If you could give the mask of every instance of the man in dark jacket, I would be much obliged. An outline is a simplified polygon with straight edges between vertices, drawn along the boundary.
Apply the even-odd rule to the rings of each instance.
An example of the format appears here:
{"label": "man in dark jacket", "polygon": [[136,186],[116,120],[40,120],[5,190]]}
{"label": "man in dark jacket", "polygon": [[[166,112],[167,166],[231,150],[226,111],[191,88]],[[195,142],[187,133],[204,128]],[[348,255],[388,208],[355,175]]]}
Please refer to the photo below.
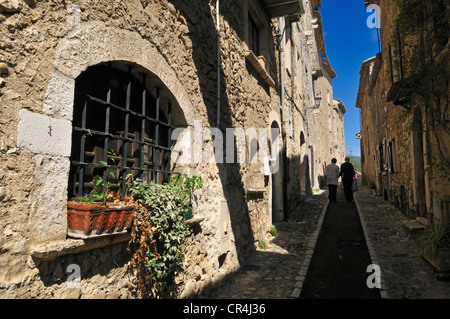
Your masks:
{"label": "man in dark jacket", "polygon": [[349,157],[345,157],[345,162],[341,164],[340,173],[341,178],[342,176],[342,182],[344,187],[344,191],[345,197],[347,201],[353,201],[353,194],[352,187],[355,174],[355,172],[353,166],[349,161],[350,161]]}

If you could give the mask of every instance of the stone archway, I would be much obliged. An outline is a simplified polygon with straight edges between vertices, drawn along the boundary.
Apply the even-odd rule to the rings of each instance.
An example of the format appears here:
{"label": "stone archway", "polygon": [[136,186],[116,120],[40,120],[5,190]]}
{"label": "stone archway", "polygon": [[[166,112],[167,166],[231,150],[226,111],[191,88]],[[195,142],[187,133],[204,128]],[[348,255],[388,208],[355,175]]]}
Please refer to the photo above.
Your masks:
{"label": "stone archway", "polygon": [[[272,143],[277,136],[276,131],[279,131],[279,141],[281,141],[281,120],[279,114],[273,110],[269,113],[267,125],[269,130],[268,143],[269,157],[272,159],[270,163],[271,168],[269,177],[270,181],[269,186],[269,205],[268,210],[271,216],[272,222],[281,221],[284,219],[283,201],[283,170],[282,166],[283,162],[281,159],[281,143],[278,149],[277,163],[273,163],[274,156],[272,153]],[[279,128],[273,132],[272,128]]]}
{"label": "stone archway", "polygon": [[[272,218],[274,222],[283,221],[284,219],[283,186],[282,150],[279,148],[275,148],[276,151],[278,149],[278,154],[272,154],[272,146],[271,144],[270,151],[271,165],[275,164],[276,169],[272,176]],[[273,144],[278,142],[281,138],[281,130],[278,121],[272,121],[271,126],[270,143]]]}
{"label": "stone archway", "polygon": [[300,137],[300,194],[302,198],[308,198],[311,194],[311,184],[309,172],[310,168],[308,149],[304,132],[301,130]]}
{"label": "stone archway", "polygon": [[57,45],[54,61],[55,69],[51,76],[44,105],[44,112],[49,115],[72,120],[72,114],[75,80],[81,73],[91,66],[110,61],[128,61],[141,66],[153,74],[165,85],[179,105],[189,125],[193,125],[194,110],[185,90],[175,73],[166,60],[151,42],[143,38],[137,33],[126,30],[108,27],[102,22],[90,22],[82,25],[71,32]]}

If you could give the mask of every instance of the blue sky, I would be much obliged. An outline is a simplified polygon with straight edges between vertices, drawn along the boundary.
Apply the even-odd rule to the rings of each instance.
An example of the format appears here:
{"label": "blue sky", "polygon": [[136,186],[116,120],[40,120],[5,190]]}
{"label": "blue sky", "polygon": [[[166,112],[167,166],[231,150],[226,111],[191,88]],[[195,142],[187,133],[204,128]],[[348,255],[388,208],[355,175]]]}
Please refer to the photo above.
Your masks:
{"label": "blue sky", "polygon": [[333,79],[333,96],[344,103],[347,111],[344,117],[344,122],[346,149],[346,153],[360,156],[360,146],[359,141],[354,135],[360,131],[360,109],[355,107],[356,100],[359,84],[359,72],[362,62],[376,55],[378,51],[378,42],[376,29],[367,27],[367,21],[371,16],[372,12],[367,12],[367,8],[364,7],[364,0],[347,0],[343,1],[331,0],[322,0],[322,6],[319,10],[322,14],[323,25],[327,55],[330,63],[337,75],[337,78]]}

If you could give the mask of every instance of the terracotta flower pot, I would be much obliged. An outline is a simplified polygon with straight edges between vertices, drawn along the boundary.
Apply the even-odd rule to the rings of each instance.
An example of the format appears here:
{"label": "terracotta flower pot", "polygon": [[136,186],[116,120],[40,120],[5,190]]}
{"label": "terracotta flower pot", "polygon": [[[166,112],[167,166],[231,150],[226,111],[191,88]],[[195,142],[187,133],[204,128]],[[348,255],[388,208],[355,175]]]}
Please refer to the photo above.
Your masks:
{"label": "terracotta flower pot", "polygon": [[450,252],[446,249],[442,248],[438,248],[437,251],[436,255],[434,256],[423,247],[422,246],[423,250],[423,255],[422,253],[423,258],[429,262],[435,269],[437,273],[439,278],[449,278],[450,274]]}
{"label": "terracotta flower pot", "polygon": [[262,66],[264,69],[266,66],[266,60],[264,56],[258,56],[257,58],[259,62]]}
{"label": "terracotta flower pot", "polygon": [[111,234],[116,234],[122,232],[126,232],[131,225],[135,206],[131,205],[111,206],[105,206],[97,204],[92,204],[76,202],[68,202],[67,206],[68,220],[68,236],[79,238],[93,237]]}

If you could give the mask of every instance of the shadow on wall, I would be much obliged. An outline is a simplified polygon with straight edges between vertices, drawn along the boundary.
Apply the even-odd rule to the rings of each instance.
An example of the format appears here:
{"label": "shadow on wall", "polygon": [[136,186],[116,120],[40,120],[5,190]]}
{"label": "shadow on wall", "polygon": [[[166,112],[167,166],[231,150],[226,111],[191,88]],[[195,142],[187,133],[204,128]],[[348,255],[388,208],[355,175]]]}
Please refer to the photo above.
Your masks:
{"label": "shadow on wall", "polygon": [[93,282],[94,278],[98,278],[100,276],[105,277],[113,271],[122,272],[124,280],[122,288],[126,288],[127,279],[125,275],[127,264],[130,259],[130,254],[127,250],[128,243],[120,243],[114,245],[96,249],[84,253],[65,255],[56,259],[47,261],[38,259],[33,259],[39,272],[40,278],[45,287],[56,287],[54,293],[58,293],[58,289],[60,289],[59,293],[67,293],[67,287],[64,283],[74,282],[78,275],[83,282],[81,286],[83,289],[83,295],[89,295],[90,291],[86,291],[90,286],[101,289],[101,283],[97,281]]}
{"label": "shadow on wall", "polygon": [[312,190],[310,172],[309,156],[307,155],[303,155],[303,160],[300,165],[300,182],[302,200],[308,198],[313,195],[312,194]]}
{"label": "shadow on wall", "polygon": [[[219,289],[214,291],[207,295],[202,295],[203,298],[218,299],[236,299],[249,297],[251,299],[260,297],[267,298],[275,298],[274,287],[268,280],[266,285],[260,285],[260,290],[251,292],[254,294],[249,295],[248,285],[243,285],[241,279],[249,280],[251,282],[258,282],[266,278],[265,271],[272,270],[280,267],[281,263],[291,267],[300,269],[304,259],[305,251],[302,247],[302,241],[312,233],[316,227],[322,211],[318,206],[323,207],[327,201],[326,193],[319,195],[311,195],[311,201],[304,201],[300,203],[290,217],[293,223],[281,223],[276,225],[277,235],[270,241],[269,246],[278,246],[278,249],[274,250],[269,248],[268,250],[262,249],[257,250],[247,262],[243,264],[238,273],[231,274],[223,280],[232,279],[232,281],[228,281],[226,289]],[[292,280],[283,277],[277,283],[281,285],[286,284]],[[281,298],[288,298],[292,291],[283,291],[288,295],[282,295]]]}
{"label": "shadow on wall", "polygon": [[318,180],[319,188],[322,189],[326,189],[327,186],[326,181],[326,176],[320,175],[318,176]]}
{"label": "shadow on wall", "polygon": [[[169,0],[172,5],[184,16],[188,24],[190,40],[192,41],[193,61],[197,70],[202,99],[205,105],[210,127],[217,127],[223,132],[232,126],[231,112],[226,87],[226,80],[223,75],[223,69],[220,70],[221,95],[220,108],[220,122],[219,128],[217,124],[217,37],[215,20],[208,1],[204,0],[197,3],[194,10],[191,2],[180,0]],[[240,164],[223,164],[217,163],[222,189],[229,209],[231,228],[237,238],[235,243],[238,260],[240,263],[254,250],[252,230],[250,226],[250,221],[244,186],[240,169]],[[234,30],[241,30],[241,25],[237,19],[228,22]],[[231,7],[236,5],[224,4],[224,8],[220,8],[222,16],[227,17],[227,10],[226,6]]]}
{"label": "shadow on wall", "polygon": [[[192,3],[184,0],[168,0],[186,20],[189,31],[189,36],[192,43],[192,56],[197,72],[201,97],[206,108],[207,119],[210,127],[217,127],[223,132],[228,128],[233,127],[232,111],[230,107],[230,97],[227,92],[227,80],[224,76],[224,69],[220,67],[220,125],[217,124],[217,38],[215,16],[211,9],[211,1],[199,1],[193,10]],[[238,262],[242,264],[250,254],[256,251],[254,244],[255,234],[251,227],[252,223],[250,216],[249,203],[256,207],[261,200],[261,195],[254,194],[247,197],[240,164],[223,164],[217,163],[220,181],[224,196],[227,202],[232,232],[235,236],[235,244]],[[235,14],[243,10],[241,2],[223,1],[220,8],[221,17],[227,19],[229,29],[234,29],[239,38],[243,40],[243,26],[241,14]],[[312,195],[311,187],[310,168],[311,161],[307,154],[302,158],[292,158],[293,163],[299,164],[303,171],[300,180],[299,193],[306,198]],[[219,264],[225,262],[222,256],[218,256]],[[206,291],[213,289],[218,286],[213,287],[206,287]],[[304,192],[302,193],[301,185],[305,185]],[[267,91],[268,87],[262,86]],[[222,281],[229,277],[228,274]],[[236,150],[238,148],[234,140]]]}

